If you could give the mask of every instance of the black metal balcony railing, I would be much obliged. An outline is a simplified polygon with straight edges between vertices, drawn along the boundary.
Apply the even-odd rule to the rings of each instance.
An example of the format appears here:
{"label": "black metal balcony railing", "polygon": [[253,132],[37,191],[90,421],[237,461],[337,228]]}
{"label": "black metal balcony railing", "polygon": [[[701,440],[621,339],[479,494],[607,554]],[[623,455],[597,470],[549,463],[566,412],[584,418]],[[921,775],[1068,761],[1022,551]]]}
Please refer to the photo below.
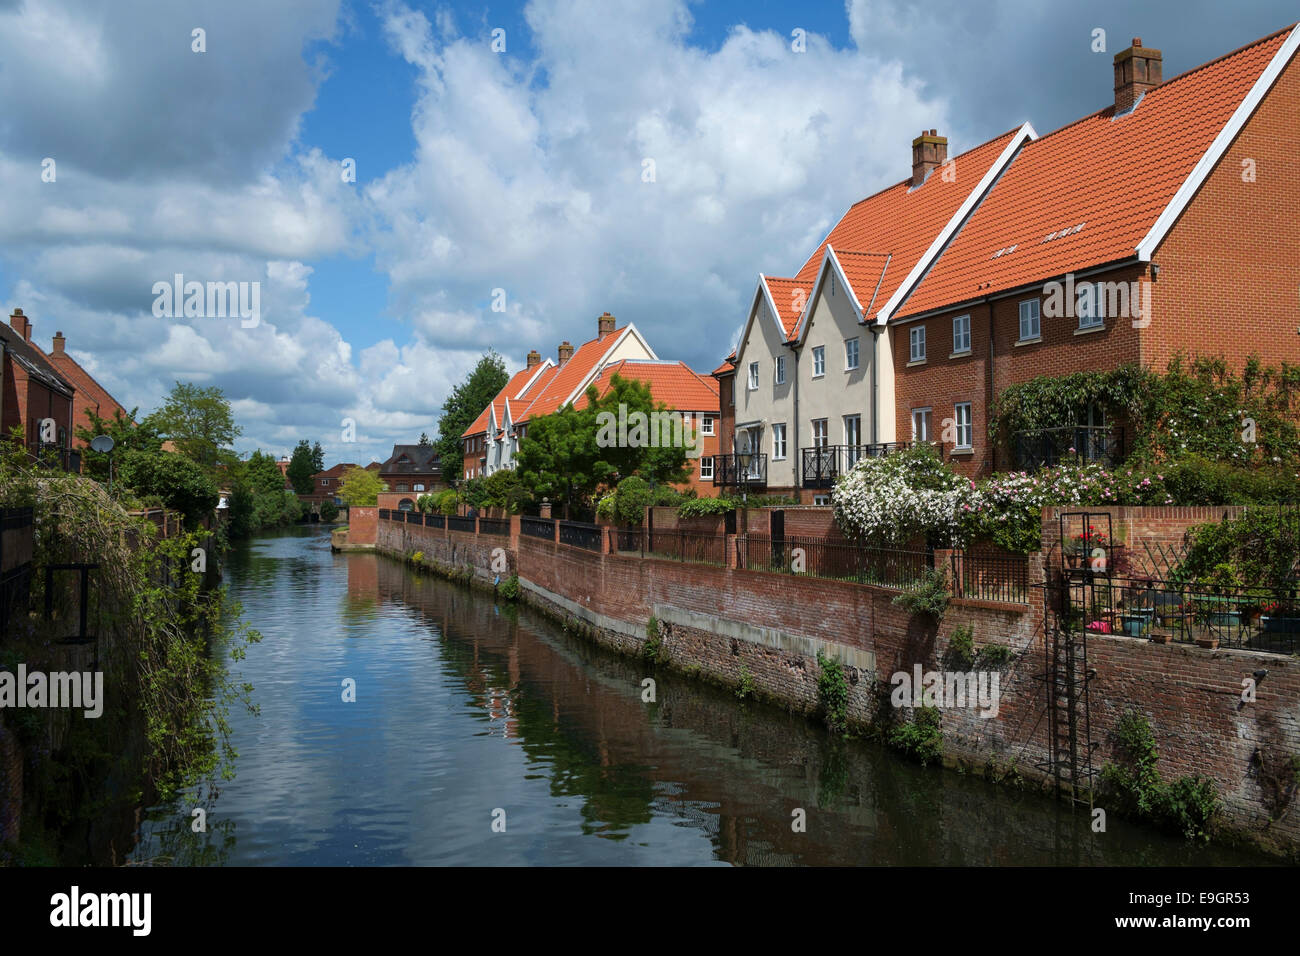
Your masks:
{"label": "black metal balcony railing", "polygon": [[758,489],[767,487],[768,471],[768,456],[764,454],[743,454],[734,453],[713,456],[713,482],[715,486],[742,487]]}
{"label": "black metal balcony railing", "polygon": [[920,444],[930,445],[942,458],[944,448],[940,443],[906,441],[857,445],[827,445],[801,448],[801,479],[803,488],[830,488],[838,476],[850,470],[860,461],[866,458],[877,458]]}
{"label": "black metal balcony railing", "polygon": [[1125,454],[1124,429],[1112,426],[1068,426],[1041,430],[1017,432],[1013,437],[1014,467],[1018,470],[1030,471],[1067,462],[1098,462],[1109,468],[1113,468],[1123,461]]}

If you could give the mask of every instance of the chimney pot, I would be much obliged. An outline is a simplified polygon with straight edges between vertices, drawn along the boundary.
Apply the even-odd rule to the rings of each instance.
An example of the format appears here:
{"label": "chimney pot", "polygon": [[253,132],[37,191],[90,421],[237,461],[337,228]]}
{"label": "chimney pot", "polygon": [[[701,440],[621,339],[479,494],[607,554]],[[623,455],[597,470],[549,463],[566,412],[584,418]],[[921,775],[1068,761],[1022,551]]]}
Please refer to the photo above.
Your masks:
{"label": "chimney pot", "polygon": [[526,368],[530,369],[540,364],[541,360],[540,353],[534,349],[527,354],[526,361]]}
{"label": "chimney pot", "polygon": [[912,141],[912,186],[916,187],[922,184],[930,172],[947,161],[947,139],[937,135],[937,130],[932,129],[927,131],[923,130],[921,135]]}
{"label": "chimney pot", "polygon": [[602,340],[606,335],[610,334],[615,330],[616,320],[609,312],[603,312],[598,319],[598,330],[597,341]]}
{"label": "chimney pot", "polygon": [[1160,85],[1162,81],[1162,55],[1160,50],[1143,47],[1141,37],[1133,37],[1132,46],[1121,51],[1114,56],[1114,113],[1119,114],[1131,109],[1141,96]]}
{"label": "chimney pot", "polygon": [[31,323],[29,318],[25,316],[21,308],[16,308],[11,315],[10,320],[11,327],[22,336],[25,341],[30,341],[31,333]]}
{"label": "chimney pot", "polygon": [[559,345],[557,352],[558,364],[562,367],[572,356],[575,348],[566,340]]}
{"label": "chimney pot", "polygon": [[56,355],[64,354],[65,350],[65,344],[66,340],[61,331],[57,331],[52,341],[52,353]]}

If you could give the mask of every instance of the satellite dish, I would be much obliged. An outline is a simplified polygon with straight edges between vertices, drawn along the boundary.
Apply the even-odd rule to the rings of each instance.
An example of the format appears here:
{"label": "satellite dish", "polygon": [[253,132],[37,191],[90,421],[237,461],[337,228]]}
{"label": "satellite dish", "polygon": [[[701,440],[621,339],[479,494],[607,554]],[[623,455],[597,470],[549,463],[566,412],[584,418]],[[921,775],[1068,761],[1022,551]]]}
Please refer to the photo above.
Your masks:
{"label": "satellite dish", "polygon": [[93,438],[90,444],[91,449],[97,452],[104,453],[111,452],[115,444],[113,438],[107,435],[100,435]]}

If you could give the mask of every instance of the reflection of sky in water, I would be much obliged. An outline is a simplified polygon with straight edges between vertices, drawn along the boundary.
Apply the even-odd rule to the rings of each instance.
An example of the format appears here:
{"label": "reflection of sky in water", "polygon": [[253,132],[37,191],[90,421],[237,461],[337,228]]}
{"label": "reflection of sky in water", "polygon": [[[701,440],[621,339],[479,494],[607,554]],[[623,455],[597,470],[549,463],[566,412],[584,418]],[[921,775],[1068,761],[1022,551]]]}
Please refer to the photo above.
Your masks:
{"label": "reflection of sky in water", "polygon": [[[806,720],[738,703],[730,695],[659,672],[658,704],[640,702],[643,665],[604,654],[523,609],[496,608],[488,596],[408,571],[398,563],[367,555],[333,555],[322,530],[297,529],[259,541],[234,555],[226,576],[247,620],[264,635],[238,667],[253,685],[261,716],[232,711],[238,771],[209,809],[207,835],[189,832],[189,803],[153,810],[138,857],[238,864],[618,864],[679,865],[720,863],[1202,863],[1255,861],[1197,849],[1112,819],[1104,844],[1089,834],[1086,812],[1070,816],[1048,800],[1011,794],[974,779],[915,768],[862,743],[834,749],[823,733]],[[791,811],[807,809],[808,833],[791,831]],[[342,703],[342,679],[356,680],[356,703]],[[493,809],[506,810],[506,833],[491,831]]]}

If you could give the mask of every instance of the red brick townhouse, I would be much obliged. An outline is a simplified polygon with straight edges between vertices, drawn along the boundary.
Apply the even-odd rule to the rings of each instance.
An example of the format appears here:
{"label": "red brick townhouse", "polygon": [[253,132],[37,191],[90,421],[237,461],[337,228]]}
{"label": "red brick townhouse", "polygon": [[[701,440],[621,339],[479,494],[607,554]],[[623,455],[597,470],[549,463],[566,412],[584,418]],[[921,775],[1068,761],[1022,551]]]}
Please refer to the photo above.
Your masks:
{"label": "red brick townhouse", "polygon": [[[31,341],[31,322],[20,309],[14,309],[8,328],[0,324],[0,351],[4,352],[0,371],[0,437],[7,441],[14,427],[20,427],[28,452],[58,453],[66,468],[76,464],[75,455],[71,455],[76,395],[75,387],[54,367]],[[54,421],[54,440],[51,449],[42,439],[41,424],[46,418]]]}
{"label": "red brick townhouse", "polygon": [[440,493],[449,487],[442,475],[440,459],[433,445],[409,444],[394,445],[391,456],[379,466],[378,475],[392,497],[391,501],[381,495],[379,506],[412,510],[421,495]]}
{"label": "red brick townhouse", "polygon": [[[349,470],[357,467],[355,463],[339,463],[312,476],[312,491],[305,495],[299,495],[299,500],[311,505],[318,505],[328,499],[338,505],[344,504],[338,495],[343,478]],[[288,490],[293,490],[290,482]]]}
{"label": "red brick townhouse", "polygon": [[[627,359],[612,363],[601,369],[592,381],[600,398],[611,390],[613,375],[647,384],[653,398],[675,411],[683,413],[683,421],[689,420],[696,445],[688,454],[688,463],[691,473],[688,485],[701,497],[711,497],[717,495],[713,479],[713,463],[718,451],[718,437],[720,413],[718,387],[715,381],[696,372],[682,361]],[[586,407],[586,393],[575,404],[576,409]]]}
{"label": "red brick townhouse", "polygon": [[826,500],[835,477],[864,456],[885,453],[896,443],[893,402],[894,366],[883,321],[915,287],[955,231],[1002,174],[1018,149],[1036,136],[1029,123],[949,159],[946,140],[932,128],[912,141],[912,175],[852,205],[792,278],[759,275],[736,351],[713,374],[720,382],[722,422],[721,453],[714,462],[714,479],[718,486],[793,495],[816,503]]}
{"label": "red brick townhouse", "polygon": [[887,320],[895,382],[893,426],[899,437],[941,438],[946,455],[971,474],[1041,463],[1069,449],[1107,459],[1122,451],[1122,422],[1108,421],[1105,408],[1079,409],[1077,419],[1053,434],[1018,437],[1006,451],[989,447],[987,410],[1003,388],[1032,378],[1136,362],[1161,371],[1174,353],[1223,355],[1238,370],[1253,352],[1272,365],[1300,361],[1300,71],[1294,59],[1300,32],[1289,28],[1165,81],[1161,53],[1138,40],[1114,57],[1114,102],[1048,135],[1026,141],[921,281]]}
{"label": "red brick townhouse", "polygon": [[52,351],[44,356],[75,389],[74,408],[74,444],[78,447],[88,447],[89,443],[76,438],[75,433],[78,428],[91,428],[89,413],[93,413],[101,418],[112,420],[118,412],[126,419],[129,413],[91,374],[66,351],[66,339],[61,331],[57,331],[52,340]]}

